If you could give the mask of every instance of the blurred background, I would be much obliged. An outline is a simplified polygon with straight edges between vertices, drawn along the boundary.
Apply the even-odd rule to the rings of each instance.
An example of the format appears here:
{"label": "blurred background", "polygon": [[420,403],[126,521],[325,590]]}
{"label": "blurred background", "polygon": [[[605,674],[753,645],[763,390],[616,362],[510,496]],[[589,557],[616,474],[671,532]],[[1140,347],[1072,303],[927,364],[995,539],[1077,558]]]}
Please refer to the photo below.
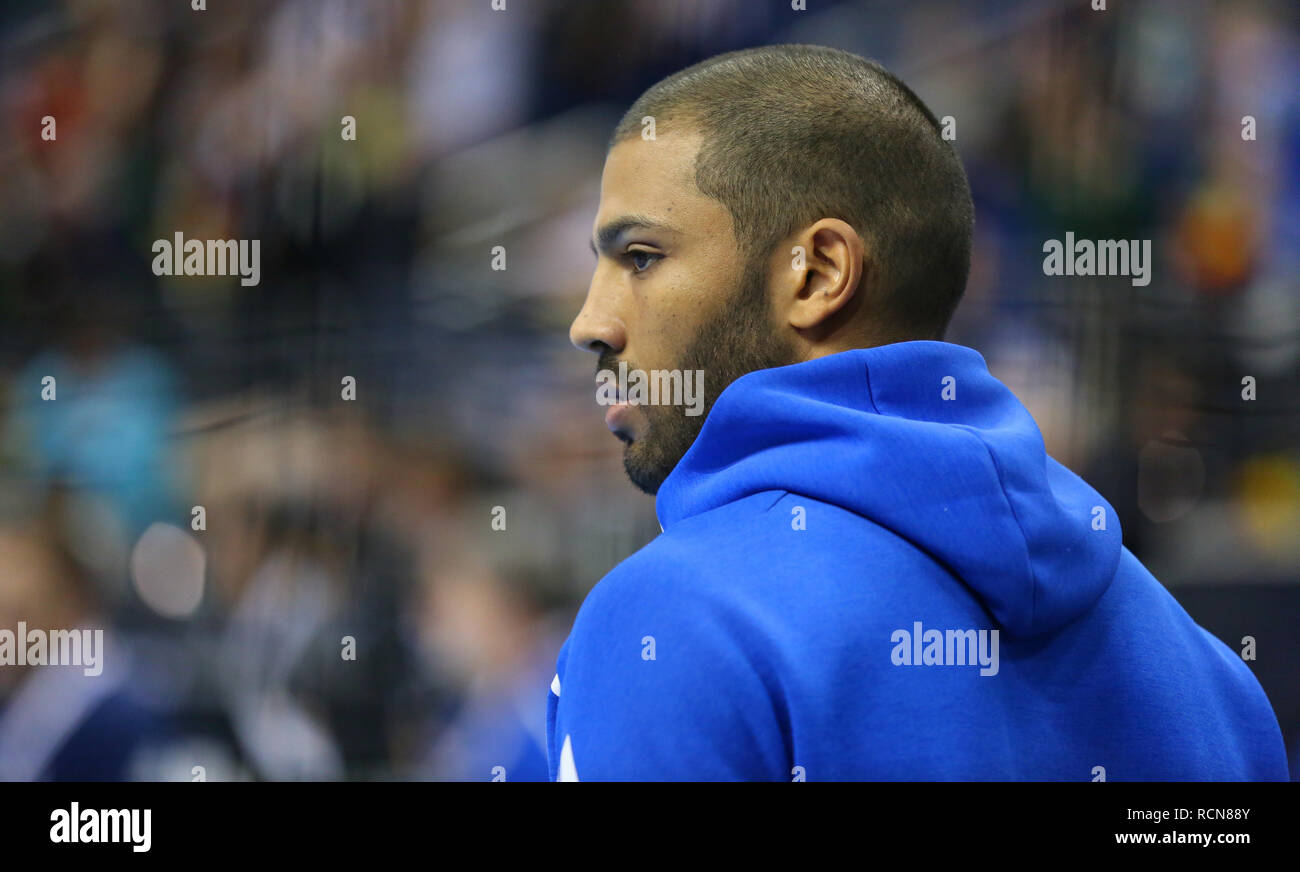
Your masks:
{"label": "blurred background", "polygon": [[[183,0],[5,1],[0,15],[0,626],[105,628],[104,676],[67,669],[0,667],[0,779],[156,779],[545,780],[544,703],[558,650],[582,597],[603,574],[658,533],[652,500],[631,488],[592,395],[594,360],[566,342],[594,266],[588,247],[606,141],[621,112],[657,79],[720,51],[775,42],[825,43],[878,59],[905,79],[940,117],[951,116],[975,194],[977,231],[970,285],[948,339],[977,348],[1034,413],[1052,454],[1098,487],[1119,512],[1125,541],[1200,623],[1235,649],[1256,638],[1254,670],[1272,699],[1294,761],[1300,757],[1300,60],[1300,8],[1293,2],[1129,1],[1095,13],[1088,2],[927,0],[863,2],[716,0],[512,0],[499,12],[486,0],[214,0],[201,12]],[[1070,231],[1082,238],[1153,240],[1152,282],[1043,276],[1042,242]],[[151,244],[180,232],[188,239],[260,239],[262,281],[153,275]],[[56,377],[57,402],[41,400],[44,377]],[[356,141],[341,138],[343,115],[355,118]],[[45,115],[56,118],[56,140],[41,138]],[[1242,140],[1244,115],[1255,118],[1256,139]],[[507,269],[493,270],[494,246],[504,247]]]}

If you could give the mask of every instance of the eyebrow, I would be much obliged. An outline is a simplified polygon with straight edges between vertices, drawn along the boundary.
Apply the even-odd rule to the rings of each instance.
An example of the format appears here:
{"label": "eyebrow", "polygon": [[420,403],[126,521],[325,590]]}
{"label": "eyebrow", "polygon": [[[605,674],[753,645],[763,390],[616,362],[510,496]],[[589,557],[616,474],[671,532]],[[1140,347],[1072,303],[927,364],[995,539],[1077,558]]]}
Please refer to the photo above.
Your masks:
{"label": "eyebrow", "polygon": [[598,256],[601,251],[607,252],[614,247],[620,237],[631,229],[654,229],[672,232],[676,229],[667,224],[639,215],[628,215],[613,220],[605,224],[598,229],[595,240],[590,242],[591,250]]}

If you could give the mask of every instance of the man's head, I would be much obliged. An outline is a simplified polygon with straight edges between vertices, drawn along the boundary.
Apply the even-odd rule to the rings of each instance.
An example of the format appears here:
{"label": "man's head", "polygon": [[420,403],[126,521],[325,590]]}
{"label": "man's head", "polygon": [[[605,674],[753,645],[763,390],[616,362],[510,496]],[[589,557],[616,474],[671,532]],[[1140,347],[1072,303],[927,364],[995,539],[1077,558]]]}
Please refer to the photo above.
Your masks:
{"label": "man's head", "polygon": [[[913,339],[941,339],[964,288],[969,265],[973,213],[966,177],[954,149],[942,139],[936,119],[909,89],[878,65],[849,53],[822,47],[787,44],[722,54],[668,77],[641,95],[616,128],[607,153],[594,238],[598,261],[585,303],[570,329],[574,345],[599,354],[598,369],[703,370],[705,411],[730,382],[752,370],[801,362],[839,351]],[[625,467],[634,484],[653,494],[697,436],[705,415],[690,416],[682,406],[614,405],[606,419],[625,444]]]}

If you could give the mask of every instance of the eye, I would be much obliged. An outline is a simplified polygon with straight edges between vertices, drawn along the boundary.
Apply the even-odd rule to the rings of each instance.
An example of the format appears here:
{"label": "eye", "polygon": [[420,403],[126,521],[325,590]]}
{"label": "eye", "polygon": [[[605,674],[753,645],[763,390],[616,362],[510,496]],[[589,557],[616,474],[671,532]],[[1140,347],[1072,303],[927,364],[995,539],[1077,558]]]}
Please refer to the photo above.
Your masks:
{"label": "eye", "polygon": [[646,271],[652,264],[663,257],[662,254],[641,250],[629,250],[626,255],[627,258],[632,265],[634,272],[639,273]]}

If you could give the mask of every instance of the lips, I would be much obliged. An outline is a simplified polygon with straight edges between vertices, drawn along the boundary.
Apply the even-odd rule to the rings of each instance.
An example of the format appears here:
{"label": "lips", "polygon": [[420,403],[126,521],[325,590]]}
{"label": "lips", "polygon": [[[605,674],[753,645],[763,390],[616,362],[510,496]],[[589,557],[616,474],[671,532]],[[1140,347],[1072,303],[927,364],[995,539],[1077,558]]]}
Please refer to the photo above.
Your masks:
{"label": "lips", "polygon": [[626,443],[630,443],[632,439],[630,432],[630,404],[621,401],[609,406],[605,416],[605,422],[610,432]]}
{"label": "lips", "polygon": [[[608,406],[605,416],[605,423],[610,432],[626,444],[631,444],[634,440],[633,435],[633,420],[630,403],[624,400],[618,388],[621,382],[611,381],[604,384],[605,391],[613,391],[612,403],[607,395],[602,399]],[[612,356],[602,356],[598,364],[596,373],[598,385],[602,382],[602,374],[607,373],[622,372],[628,363],[615,360]]]}

